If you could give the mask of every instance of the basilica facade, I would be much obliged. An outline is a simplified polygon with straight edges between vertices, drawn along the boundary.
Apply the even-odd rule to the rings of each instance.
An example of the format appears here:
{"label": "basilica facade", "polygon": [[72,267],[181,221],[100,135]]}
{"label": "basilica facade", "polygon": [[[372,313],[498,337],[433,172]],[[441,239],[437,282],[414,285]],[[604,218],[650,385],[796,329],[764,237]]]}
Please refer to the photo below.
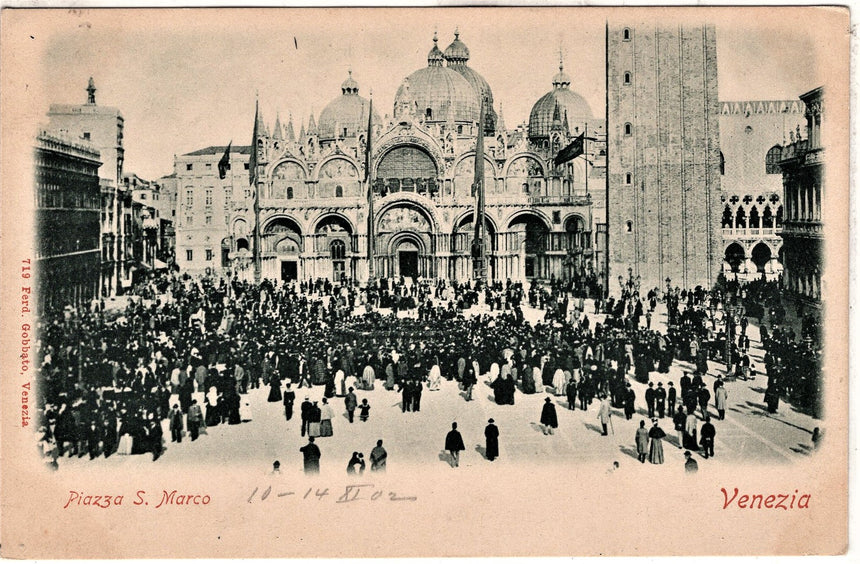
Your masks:
{"label": "basilica facade", "polygon": [[[296,133],[292,120],[284,127],[279,117],[271,127],[258,112],[256,147],[233,147],[227,179],[219,180],[212,166],[221,157],[216,147],[177,157],[176,170],[180,192],[179,205],[209,202],[207,223],[196,228],[199,240],[181,236],[183,216],[194,223],[193,210],[178,211],[177,258],[182,270],[230,273],[249,279],[253,278],[254,190],[258,191],[262,277],[275,281],[315,278],[367,280],[370,260],[374,260],[376,277],[440,278],[463,281],[470,278],[475,198],[472,190],[478,136],[483,136],[488,278],[501,281],[556,278],[599,279],[602,257],[594,243],[593,197],[602,198],[605,180],[605,142],[602,119],[595,119],[586,101],[570,89],[571,81],[561,63],[548,92],[535,103],[527,122],[508,130],[488,82],[468,64],[469,50],[458,35],[443,52],[435,36],[425,65],[402,80],[390,115],[380,116],[349,73],[338,96]],[[585,155],[556,167],[553,157],[585,130],[593,140],[586,143]],[[365,171],[368,117],[372,110],[370,174]],[[225,197],[204,196],[220,184]],[[255,173],[256,185],[247,189],[248,173]],[[207,246],[194,254],[192,246]]]}

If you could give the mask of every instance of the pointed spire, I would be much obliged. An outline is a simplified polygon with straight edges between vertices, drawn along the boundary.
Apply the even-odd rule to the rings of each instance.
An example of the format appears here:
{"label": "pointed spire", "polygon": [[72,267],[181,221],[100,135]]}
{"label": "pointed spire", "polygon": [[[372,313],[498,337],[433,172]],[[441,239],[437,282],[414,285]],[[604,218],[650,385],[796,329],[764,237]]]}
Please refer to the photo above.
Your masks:
{"label": "pointed spire", "polygon": [[570,129],[568,119],[567,109],[564,110],[564,115],[563,119],[562,128],[565,133],[570,133]]}
{"label": "pointed spire", "polygon": [[296,139],[293,122],[292,115],[290,112],[288,123],[286,127],[285,139],[290,142],[295,142]]}
{"label": "pointed spire", "polygon": [[299,136],[298,141],[300,144],[304,144],[306,140],[306,132],[305,127],[304,118],[302,118],[301,123]]}
{"label": "pointed spire", "polygon": [[308,128],[308,135],[317,135],[317,127],[314,116],[313,109],[312,109],[309,117]]}
{"label": "pointed spire", "polygon": [[554,129],[561,127],[561,117],[560,108],[558,102],[556,100],[553,112],[552,125],[552,129],[556,130]]}
{"label": "pointed spire", "polygon": [[503,133],[507,133],[503,117],[502,107],[502,103],[500,101],[499,105],[499,109],[497,117],[496,126],[496,133],[498,134]]}
{"label": "pointed spire", "polygon": [[255,133],[260,137],[264,136],[268,137],[269,133],[261,110],[259,106],[259,97],[256,101],[255,122]]}
{"label": "pointed spire", "polygon": [[94,80],[93,77],[90,77],[88,83],[87,89],[86,90],[88,94],[88,100],[87,105],[95,105],[96,103],[95,96],[96,88],[94,84]]}
{"label": "pointed spire", "polygon": [[277,113],[272,138],[275,140],[283,140],[282,127],[279,117],[279,113]]}

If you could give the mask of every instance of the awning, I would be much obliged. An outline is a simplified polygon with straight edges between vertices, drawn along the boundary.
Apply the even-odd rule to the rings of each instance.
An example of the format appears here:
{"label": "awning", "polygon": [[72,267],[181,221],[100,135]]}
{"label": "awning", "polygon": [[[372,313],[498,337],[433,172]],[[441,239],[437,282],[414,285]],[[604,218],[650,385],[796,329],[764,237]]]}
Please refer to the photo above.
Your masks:
{"label": "awning", "polygon": [[168,264],[160,260],[156,259],[154,261],[154,266],[155,270],[165,270],[169,268]]}

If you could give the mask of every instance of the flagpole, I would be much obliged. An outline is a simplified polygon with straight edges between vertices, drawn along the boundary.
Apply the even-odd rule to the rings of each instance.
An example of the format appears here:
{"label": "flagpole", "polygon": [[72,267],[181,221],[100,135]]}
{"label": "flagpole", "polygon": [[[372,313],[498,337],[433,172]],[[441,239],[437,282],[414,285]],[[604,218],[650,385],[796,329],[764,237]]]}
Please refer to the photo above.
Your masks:
{"label": "flagpole", "polygon": [[473,279],[477,280],[486,281],[487,273],[486,265],[485,224],[484,195],[484,149],[483,145],[484,137],[484,100],[481,101],[475,155],[473,188],[475,195],[475,209],[473,214],[474,224],[474,238],[472,246],[473,268]]}
{"label": "flagpole", "polygon": [[250,176],[251,182],[254,186],[254,200],[253,204],[254,216],[254,253],[253,257],[254,263],[254,283],[258,285],[261,281],[260,216],[259,187],[257,172],[257,144],[259,133],[258,127],[259,115],[259,101],[257,100],[255,112],[255,120],[251,150],[250,165]]}
{"label": "flagpole", "polygon": [[372,141],[372,106],[373,100],[371,92],[366,140],[365,171],[365,178],[368,202],[367,239],[368,283],[368,287],[375,278],[375,264],[374,249],[375,245],[374,198],[372,187],[373,183],[372,167],[371,163]]}
{"label": "flagpole", "polygon": [[610,130],[609,115],[609,41],[608,20],[606,20],[605,27],[605,132],[606,139],[605,142],[605,204],[605,232],[604,267],[604,294],[601,298],[608,297],[609,290],[610,270],[610,217],[609,178],[610,174],[609,165],[609,155],[610,149],[609,134]]}
{"label": "flagpole", "polygon": [[585,163],[586,161],[585,168],[585,185],[586,195],[590,194],[589,193],[588,182],[589,173],[588,168],[588,156],[587,145],[588,139],[587,122],[585,123],[584,138],[584,149]]}

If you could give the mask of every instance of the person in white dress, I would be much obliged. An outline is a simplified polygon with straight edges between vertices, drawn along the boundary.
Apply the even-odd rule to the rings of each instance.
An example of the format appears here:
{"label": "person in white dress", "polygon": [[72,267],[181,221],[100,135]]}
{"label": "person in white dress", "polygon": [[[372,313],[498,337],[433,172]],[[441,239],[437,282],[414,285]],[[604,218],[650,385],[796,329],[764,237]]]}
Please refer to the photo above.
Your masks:
{"label": "person in white dress", "polygon": [[428,390],[433,390],[431,391],[439,390],[441,386],[441,372],[440,368],[438,364],[434,364],[430,370],[428,378]]}
{"label": "person in white dress", "polygon": [[556,397],[566,394],[566,378],[564,372],[560,367],[554,373],[552,382]]}

